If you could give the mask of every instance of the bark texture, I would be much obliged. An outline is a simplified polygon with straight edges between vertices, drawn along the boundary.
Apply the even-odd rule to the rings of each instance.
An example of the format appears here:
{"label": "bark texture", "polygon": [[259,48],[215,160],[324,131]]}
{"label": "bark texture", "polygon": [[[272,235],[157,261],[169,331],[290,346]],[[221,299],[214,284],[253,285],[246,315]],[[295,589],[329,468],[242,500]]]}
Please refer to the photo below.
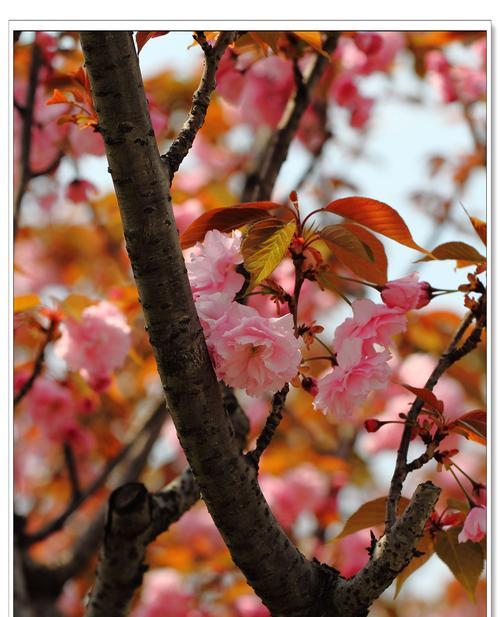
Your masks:
{"label": "bark texture", "polygon": [[146,321],[148,332],[167,400],[180,440],[207,506],[227,545],[234,561],[272,612],[293,616],[310,614],[324,582],[323,570],[307,560],[290,541],[273,516],[259,488],[255,467],[242,456],[234,439],[193,302],[172,210],[168,177],[163,168],[151,125],[139,67],[131,32],[83,32],[81,40],[96,109],[122,217],[125,239]]}

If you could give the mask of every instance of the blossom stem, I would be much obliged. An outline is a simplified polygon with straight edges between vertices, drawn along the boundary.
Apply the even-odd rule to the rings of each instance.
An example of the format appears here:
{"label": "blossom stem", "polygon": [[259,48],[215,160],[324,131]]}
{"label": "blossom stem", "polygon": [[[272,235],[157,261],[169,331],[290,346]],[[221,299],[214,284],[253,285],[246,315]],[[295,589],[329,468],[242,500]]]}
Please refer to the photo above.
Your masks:
{"label": "blossom stem", "polygon": [[459,466],[455,463],[456,462],[451,461],[451,465],[453,466],[469,480],[472,485],[473,488],[481,485],[480,483],[476,481],[470,476]]}
{"label": "blossom stem", "polygon": [[331,348],[318,337],[317,335],[313,334],[313,338],[329,352],[329,357],[334,357],[335,355]]}
{"label": "blossom stem", "polygon": [[474,501],[470,496],[460,480],[456,474],[453,470],[451,464],[448,468],[451,473],[462,491],[467,499],[468,503],[471,508],[476,506],[477,505]]}

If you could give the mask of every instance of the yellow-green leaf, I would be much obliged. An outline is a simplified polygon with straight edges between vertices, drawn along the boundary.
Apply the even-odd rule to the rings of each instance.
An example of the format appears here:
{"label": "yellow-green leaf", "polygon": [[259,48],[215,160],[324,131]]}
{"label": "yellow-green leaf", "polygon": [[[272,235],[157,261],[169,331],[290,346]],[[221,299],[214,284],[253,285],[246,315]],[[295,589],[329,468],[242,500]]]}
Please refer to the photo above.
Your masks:
{"label": "yellow-green leaf", "polygon": [[34,308],[40,304],[40,299],[38,295],[34,294],[29,294],[25,295],[14,297],[14,313],[16,313]]}
{"label": "yellow-green leaf", "polygon": [[294,219],[285,224],[277,218],[270,218],[257,222],[250,227],[242,242],[241,247],[245,267],[251,276],[250,288],[254,287],[270,275],[282,260],[287,251],[296,229],[296,220]]}
{"label": "yellow-green leaf", "polygon": [[487,259],[482,255],[473,247],[466,243],[459,241],[452,241],[441,244],[432,250],[432,256],[427,256],[417,260],[420,262],[436,260],[458,260],[468,262],[472,264],[482,263]]}
{"label": "yellow-green leaf", "polygon": [[419,552],[424,554],[418,557],[414,557],[396,579],[396,587],[394,597],[395,599],[397,597],[404,583],[414,572],[425,564],[435,552],[433,540],[427,532],[421,539],[416,548]]}
{"label": "yellow-green leaf", "polygon": [[464,587],[472,602],[475,598],[475,589],[484,566],[484,553],[480,544],[469,541],[462,543],[458,543],[459,528],[454,527],[446,531],[438,531],[435,550],[440,559],[448,566],[455,577]]}
{"label": "yellow-green leaf", "polygon": [[[384,524],[385,520],[387,497],[381,497],[363,504],[356,512],[352,514],[346,522],[343,529],[335,538],[340,539],[361,530],[378,526]],[[401,497],[398,504],[397,514],[401,515],[409,503],[409,498]]]}

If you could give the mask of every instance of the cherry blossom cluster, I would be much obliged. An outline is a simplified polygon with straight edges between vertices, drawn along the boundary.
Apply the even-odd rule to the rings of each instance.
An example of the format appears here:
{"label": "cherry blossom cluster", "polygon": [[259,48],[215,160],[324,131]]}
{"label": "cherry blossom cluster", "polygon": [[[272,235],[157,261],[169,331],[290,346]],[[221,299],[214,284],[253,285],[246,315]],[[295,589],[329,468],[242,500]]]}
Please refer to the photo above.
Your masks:
{"label": "cherry blossom cluster", "polygon": [[241,289],[246,280],[235,268],[243,261],[240,251],[241,233],[236,231],[229,236],[214,230],[207,232],[203,243],[198,243],[187,259],[187,270],[197,310],[217,377],[230,386],[243,389],[251,396],[279,390],[296,375],[301,359],[298,341],[294,336],[293,319],[290,314],[275,318],[262,316],[256,309],[234,301],[235,294]]}
{"label": "cherry blossom cluster", "polygon": [[345,418],[351,416],[354,409],[362,403],[370,392],[385,388],[388,384],[391,372],[388,362],[391,356],[387,348],[391,343],[391,337],[405,330],[407,321],[405,313],[410,310],[422,307],[429,302],[431,297],[429,284],[419,281],[416,273],[388,283],[382,288],[381,293],[384,304],[378,304],[368,299],[357,300],[352,304],[353,317],[347,319],[337,327],[333,341],[333,347],[336,353],[336,365],[318,380],[316,387],[317,391],[313,404],[315,408],[324,412],[331,411],[337,416]]}
{"label": "cherry blossom cluster", "polygon": [[84,308],[79,319],[68,317],[61,322],[62,337],[55,344],[55,353],[65,361],[71,370],[79,371],[82,377],[97,391],[102,391],[110,385],[112,372],[123,365],[130,347],[130,328],[123,314],[112,303],[105,301]]}

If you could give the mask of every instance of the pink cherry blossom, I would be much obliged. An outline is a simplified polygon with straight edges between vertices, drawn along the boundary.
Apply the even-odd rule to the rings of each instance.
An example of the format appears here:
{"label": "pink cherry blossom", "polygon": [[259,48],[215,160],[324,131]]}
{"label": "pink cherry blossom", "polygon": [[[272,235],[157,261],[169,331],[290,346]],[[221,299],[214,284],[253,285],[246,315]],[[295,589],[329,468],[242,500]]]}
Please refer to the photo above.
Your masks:
{"label": "pink cherry blossom", "polygon": [[380,51],[384,43],[382,37],[379,33],[373,32],[360,32],[355,35],[354,40],[356,45],[364,54],[369,55],[374,54]]}
{"label": "pink cherry blossom", "polygon": [[243,120],[254,126],[265,124],[273,128],[278,124],[294,86],[292,63],[278,56],[270,56],[252,64],[245,75],[245,83],[239,103]]}
{"label": "pink cherry blossom", "polygon": [[242,262],[242,257],[240,253],[241,235],[240,231],[235,231],[229,236],[216,230],[210,230],[205,236],[203,243],[197,243],[186,262],[190,284],[195,298],[200,294],[208,294],[223,292],[232,298],[241,288],[244,282],[244,277],[236,271],[236,265]]}
{"label": "pink cherry blossom", "polygon": [[384,303],[391,308],[397,308],[406,311],[422,308],[430,302],[431,298],[430,287],[428,283],[419,281],[417,273],[413,273],[409,275],[386,283],[381,292],[381,296]]}
{"label": "pink cherry blossom", "polygon": [[191,198],[180,204],[174,204],[173,209],[177,228],[180,234],[197,218],[203,213],[204,209],[200,201],[195,198]]}
{"label": "pink cherry blossom", "polygon": [[187,544],[193,544],[205,548],[208,554],[212,554],[225,548],[224,542],[206,507],[202,505],[191,509],[182,516],[175,526],[175,533],[178,538]]}
{"label": "pink cherry blossom", "polygon": [[133,613],[133,617],[163,617],[167,609],[169,617],[187,617],[196,614],[193,608],[193,596],[186,588],[182,577],[178,572],[173,569],[167,568],[158,568],[146,574],[144,580],[139,606]]}
{"label": "pink cherry blossom", "polygon": [[241,56],[234,53],[231,49],[227,49],[220,61],[216,75],[216,85],[217,93],[225,99],[229,103],[233,105],[238,105],[244,87],[246,82],[244,73],[244,69],[241,65]]}
{"label": "pink cherry blossom", "polygon": [[84,309],[79,320],[70,317],[64,320],[61,325],[62,335],[55,345],[55,352],[66,361],[70,369],[79,370],[84,378],[97,390],[101,390],[109,385],[110,373],[114,370],[122,366],[128,353],[130,345],[130,329],[123,314],[113,305],[105,300]]}
{"label": "pink cherry blossom", "polygon": [[344,342],[355,338],[363,340],[362,352],[366,354],[372,352],[374,344],[388,347],[391,343],[391,337],[405,330],[407,321],[406,317],[400,309],[390,308],[383,304],[377,304],[368,299],[355,300],[352,305],[353,317],[347,319],[336,328],[333,344],[334,348],[338,353]]}
{"label": "pink cherry blossom", "polygon": [[259,315],[256,310],[233,302],[226,316],[217,322],[217,326],[210,334],[207,341],[211,350],[217,376],[230,386],[244,389],[251,397],[269,391],[275,392],[280,389],[296,375],[301,359],[298,341],[294,336],[292,316],[289,314],[279,318],[266,318]]}
{"label": "pink cherry blossom", "polygon": [[339,567],[342,575],[346,578],[350,578],[365,566],[368,561],[369,557],[367,549],[370,545],[370,539],[369,532],[363,530],[345,537],[338,541],[338,546],[340,561]]}
{"label": "pink cherry blossom", "polygon": [[238,617],[270,617],[269,611],[258,597],[254,595],[247,594],[238,597],[234,603],[235,610]]}
{"label": "pink cherry blossom", "polygon": [[360,338],[349,338],[344,341],[337,354],[338,365],[321,377],[317,382],[318,393],[313,403],[315,409],[320,409],[325,413],[330,410],[335,416],[346,418],[353,415],[355,407],[361,405],[371,391],[378,390],[386,387],[390,376],[391,370],[387,363],[390,356],[388,350],[378,353],[371,352],[367,357],[362,351],[364,341]]}
{"label": "pink cherry blossom", "polygon": [[468,541],[479,542],[484,538],[487,528],[487,512],[485,506],[480,505],[472,508],[469,512],[464,522],[463,528],[458,537],[458,541],[461,543]]}

